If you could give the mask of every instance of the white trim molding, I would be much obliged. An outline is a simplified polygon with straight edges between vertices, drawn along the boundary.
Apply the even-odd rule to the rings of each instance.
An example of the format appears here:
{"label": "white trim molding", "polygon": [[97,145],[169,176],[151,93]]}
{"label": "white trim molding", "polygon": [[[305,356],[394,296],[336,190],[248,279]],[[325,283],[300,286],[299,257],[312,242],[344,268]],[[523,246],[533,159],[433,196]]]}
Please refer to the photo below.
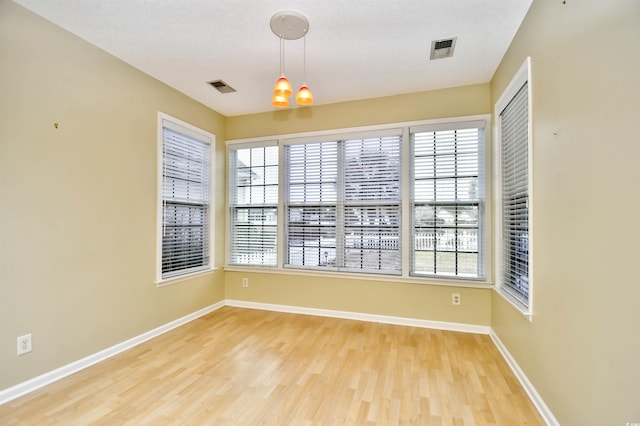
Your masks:
{"label": "white trim molding", "polygon": [[[533,118],[531,68],[531,57],[527,57],[498,99],[494,106],[494,143],[493,147],[494,163],[493,171],[494,209],[494,231],[495,251],[494,262],[495,290],[529,320],[533,321],[534,283],[534,228],[533,213],[534,209],[533,196],[534,192],[533,183]],[[528,86],[527,95],[527,202],[528,220],[527,224],[528,258],[528,293],[527,300],[519,300],[504,283],[503,271],[504,273],[503,254],[504,247],[503,238],[503,228],[502,159],[503,141],[500,129],[502,116],[504,110],[514,98],[518,92],[526,83]]]}
{"label": "white trim molding", "polygon": [[[156,217],[156,278],[155,282],[157,287],[169,284],[174,284],[183,279],[191,278],[197,274],[212,272],[215,268],[215,214],[215,193],[216,135],[158,110],[157,127],[157,160]],[[163,247],[164,210],[166,201],[163,197],[163,187],[165,180],[164,158],[165,154],[165,138],[164,129],[168,129],[209,146],[209,160],[207,181],[208,189],[206,200],[199,201],[208,207],[207,221],[208,231],[208,264],[194,270],[185,270],[177,271],[169,277],[163,277],[162,267]]]}
{"label": "white trim molding", "polygon": [[224,306],[224,302],[221,301],[163,325],[93,354],[33,378],[6,389],[0,391],[0,405],[1,405],[82,370],[116,355],[160,335],[216,310]]}
{"label": "white trim molding", "polygon": [[521,368],[492,328],[489,335],[497,348],[509,366],[543,419],[548,426],[560,426],[560,424]]}
{"label": "white trim molding", "polygon": [[297,306],[273,304],[227,299],[224,305],[235,307],[289,313],[318,316],[388,324],[452,331],[489,335],[491,327],[487,326],[459,323],[435,321],[411,318],[353,312],[301,307]]}

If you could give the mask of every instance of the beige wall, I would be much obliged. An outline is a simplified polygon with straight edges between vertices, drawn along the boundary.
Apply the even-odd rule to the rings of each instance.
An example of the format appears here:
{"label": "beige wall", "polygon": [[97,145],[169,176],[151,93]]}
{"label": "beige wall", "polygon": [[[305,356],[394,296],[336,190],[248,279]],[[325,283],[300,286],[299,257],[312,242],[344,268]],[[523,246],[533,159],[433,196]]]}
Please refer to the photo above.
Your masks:
{"label": "beige wall", "polygon": [[[431,321],[441,321],[474,325],[489,326],[490,318],[490,290],[483,288],[462,288],[411,283],[355,279],[346,277],[333,277],[301,275],[228,271],[226,275],[226,299],[321,309],[389,316]],[[462,302],[460,306],[451,306],[451,292],[460,293]],[[249,278],[249,287],[242,287],[242,278]]]}
{"label": "beige wall", "polygon": [[228,140],[254,137],[343,128],[418,120],[442,118],[489,113],[491,109],[489,84],[475,85],[401,95],[302,108],[292,108],[265,113],[228,117],[225,122],[225,133]]}
{"label": "beige wall", "polygon": [[[478,325],[489,325],[490,313],[490,289],[464,288],[430,285],[428,279],[419,284],[343,278],[313,277],[302,275],[226,272],[226,298],[239,300],[385,315],[437,321],[455,322]],[[285,110],[227,118],[225,131],[228,139],[236,139],[389,123],[490,113],[490,93],[488,84],[455,88],[306,108]],[[462,305],[451,306],[451,292],[461,293]],[[241,277],[249,277],[253,284],[246,288],[241,287]]]}
{"label": "beige wall", "polygon": [[640,300],[638,264],[640,257],[640,181],[638,123],[640,116],[640,3],[636,0],[599,1],[536,1],[492,81],[492,100],[496,100],[526,57],[531,55],[533,107],[533,227],[534,318],[531,324],[495,293],[492,302],[492,325],[562,425],[623,425],[627,422],[640,422],[640,319],[638,307]]}
{"label": "beige wall", "polygon": [[[640,258],[640,200],[638,194],[640,145],[635,124],[640,114],[637,98],[640,76],[640,4],[636,0],[536,1],[491,83],[487,84],[323,106],[225,118],[8,1],[0,0],[0,364],[0,390],[139,334],[224,298],[492,326],[562,424],[601,425],[640,421],[638,304],[640,288],[634,265]],[[494,292],[486,289],[456,288],[462,295],[462,307],[449,306],[451,288],[434,285],[227,271],[161,288],[154,286],[156,194],[156,113],[160,110],[217,134],[216,213],[216,263],[224,262],[224,140],[491,112],[492,105],[527,55],[532,56],[534,133],[533,201],[535,298],[533,322],[529,322]],[[34,352],[16,357],[16,336],[33,332]],[[241,286],[242,276],[251,279],[248,289]]]}
{"label": "beige wall", "polygon": [[[8,1],[0,1],[0,390],[81,358],[200,309],[224,298],[223,271],[162,288],[155,287],[156,219],[156,172],[157,114],[159,110],[217,134],[217,220],[218,262],[223,262],[224,226],[224,117]],[[16,357],[16,337],[28,333],[33,333],[33,353]]]}

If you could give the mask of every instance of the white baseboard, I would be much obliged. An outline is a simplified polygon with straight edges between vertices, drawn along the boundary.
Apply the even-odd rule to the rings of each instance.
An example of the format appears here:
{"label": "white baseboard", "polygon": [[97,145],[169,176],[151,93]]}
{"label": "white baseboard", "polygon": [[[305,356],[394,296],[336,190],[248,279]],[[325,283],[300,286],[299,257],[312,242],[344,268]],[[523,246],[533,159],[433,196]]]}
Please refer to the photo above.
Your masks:
{"label": "white baseboard", "polygon": [[560,424],[528,378],[497,335],[492,329],[489,334],[492,340],[507,363],[521,384],[541,416],[548,426],[560,426]]}
{"label": "white baseboard", "polygon": [[271,304],[227,299],[225,305],[236,307],[281,312],[301,314],[319,316],[372,322],[435,329],[488,335],[491,327],[459,323],[435,321],[382,315],[311,308],[288,305]]}
{"label": "white baseboard", "polygon": [[134,337],[81,359],[6,389],[0,391],[0,405],[10,401],[70,375],[82,370],[160,335],[220,308],[224,306],[224,302],[218,302],[192,313]]}

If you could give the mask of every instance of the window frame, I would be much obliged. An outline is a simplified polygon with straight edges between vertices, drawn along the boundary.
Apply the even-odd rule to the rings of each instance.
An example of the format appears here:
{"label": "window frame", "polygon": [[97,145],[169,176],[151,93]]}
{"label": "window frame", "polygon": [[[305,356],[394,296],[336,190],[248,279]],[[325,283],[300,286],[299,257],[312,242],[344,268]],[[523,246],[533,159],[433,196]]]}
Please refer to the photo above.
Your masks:
{"label": "window frame", "polygon": [[[472,129],[482,129],[482,133],[477,137],[477,200],[457,200],[458,182],[467,178],[458,174],[458,161],[466,154],[457,152],[458,142],[458,136],[456,132],[454,145],[456,149],[452,152],[435,154],[431,156],[435,162],[441,157],[453,157],[456,173],[447,178],[455,182],[455,199],[450,201],[434,200],[430,201],[416,200],[416,194],[412,193],[410,198],[411,228],[411,239],[413,244],[416,235],[414,230],[416,225],[415,210],[418,206],[432,206],[436,209],[440,206],[457,207],[468,207],[472,205],[477,205],[477,240],[476,277],[455,274],[422,272],[416,271],[415,263],[416,253],[415,246],[410,249],[411,263],[409,273],[414,276],[429,277],[442,277],[448,279],[486,280],[487,276],[486,223],[487,219],[486,208],[486,188],[487,184],[486,149],[487,122],[482,120],[458,121],[453,123],[412,126],[410,130],[411,144],[410,143],[411,161],[409,165],[411,176],[409,183],[415,192],[416,185],[416,140],[414,135],[423,133],[461,131]],[[441,228],[455,229],[456,238],[455,249],[442,251],[437,249],[437,243],[434,241],[434,263],[437,253],[453,253],[456,260],[456,271],[458,267],[458,256],[468,252],[463,249],[458,250],[457,232],[467,229],[474,229],[458,225],[456,219],[454,227],[446,226]],[[435,175],[436,171],[434,166],[434,184],[440,178]],[[441,227],[433,225],[434,231]],[[422,178],[427,181],[432,178]],[[464,143],[464,137],[460,142]]]}
{"label": "window frame", "polygon": [[[409,147],[410,139],[409,128],[414,127],[455,125],[462,122],[482,122],[484,129],[484,140],[481,147],[483,154],[479,160],[483,162],[484,175],[483,188],[484,194],[490,194],[489,164],[489,148],[491,141],[491,114],[478,114],[476,115],[442,118],[356,127],[276,135],[254,138],[226,140],[227,151],[244,146],[257,146],[276,140],[279,147],[279,166],[278,259],[277,267],[271,267],[225,264],[225,270],[318,276],[346,277],[356,279],[450,286],[478,288],[491,288],[490,277],[491,265],[493,265],[491,248],[492,242],[487,233],[492,210],[489,204],[484,200],[485,207],[484,222],[482,228],[484,244],[483,267],[484,277],[476,277],[411,275],[408,254],[411,249],[410,229],[411,225],[410,201],[411,193],[410,151]],[[403,163],[400,170],[401,182],[400,240],[402,257],[400,275],[344,271],[332,271],[320,268],[300,269],[284,265],[286,248],[285,244],[286,214],[284,205],[285,161],[284,145],[320,141],[349,139],[363,135],[378,135],[400,129],[402,136],[400,161]],[[227,197],[227,230],[230,228],[230,192]],[[228,238],[226,246],[227,260],[232,242]]]}
{"label": "window frame", "polygon": [[[291,246],[288,232],[291,228],[288,222],[283,224],[286,239],[283,245],[285,260],[282,266],[286,268],[301,270],[317,269],[343,273],[380,274],[390,276],[400,276],[402,269],[402,262],[401,258],[402,248],[402,172],[403,133],[401,128],[389,128],[372,132],[367,131],[350,133],[332,134],[318,140],[310,139],[285,139],[283,143],[285,162],[282,166],[285,175],[283,191],[288,191],[291,187],[286,174],[288,153],[290,147],[325,144],[335,144],[336,161],[335,165],[336,171],[335,192],[336,200],[332,202],[322,201],[307,204],[288,200],[287,193],[283,193],[283,201],[285,205],[284,218],[288,217],[289,209],[333,207],[335,211],[335,244],[327,249],[334,250],[334,264],[302,265],[286,263],[286,257]],[[362,193],[363,198],[352,198],[353,191],[348,191],[349,182],[345,177],[350,166],[347,161],[356,157],[349,157],[349,148],[360,143],[361,149],[366,144],[378,145],[379,148],[397,142],[398,153],[398,177],[397,200],[372,199],[369,194]],[[383,209],[397,205],[397,218],[400,224],[397,228],[396,250],[385,250],[378,235],[367,242],[373,244],[372,248],[367,248],[364,242],[364,230],[368,227],[363,224],[347,223],[348,213],[360,209]],[[379,258],[394,251],[398,251],[398,261],[399,271],[395,271],[363,267],[370,262],[363,259],[375,257],[376,249]],[[350,249],[360,253],[360,268],[351,266],[348,253]],[[348,244],[347,229],[358,230],[363,234],[352,233],[352,244]],[[378,267],[382,267],[385,262],[378,258]],[[308,185],[298,181],[297,185]],[[355,242],[360,238],[360,246]]]}
{"label": "window frame", "polygon": [[[177,282],[208,273],[215,269],[215,225],[214,221],[215,205],[214,189],[215,185],[214,167],[215,163],[215,145],[216,135],[162,112],[158,112],[157,127],[157,182],[156,257],[156,285],[161,286]],[[207,209],[207,232],[208,260],[207,264],[196,268],[187,268],[174,272],[167,276],[163,276],[162,268],[163,254],[164,200],[163,196],[164,176],[163,164],[164,148],[164,128],[166,128],[209,145],[208,183],[207,194],[208,198]]]}
{"label": "window frame", "polygon": [[[227,238],[226,253],[227,265],[242,267],[276,268],[279,263],[279,247],[281,235],[279,231],[281,220],[280,215],[281,211],[280,206],[281,201],[280,198],[281,155],[277,140],[272,139],[267,141],[251,143],[232,145],[227,146],[228,173],[227,210]],[[275,204],[276,210],[276,260],[275,265],[260,263],[236,263],[230,260],[234,257],[233,249],[234,227],[234,210],[239,207],[249,208],[254,204],[243,204],[239,203],[233,199],[236,194],[236,176],[231,176],[236,170],[236,166],[232,163],[234,151],[245,149],[275,147],[278,149],[278,162],[276,166],[278,169],[278,199]],[[256,208],[268,208],[273,204],[269,203],[256,204]]]}
{"label": "window frame", "polygon": [[[495,205],[495,243],[496,251],[494,259],[495,281],[494,289],[508,302],[531,321],[533,314],[534,288],[533,261],[534,239],[532,214],[533,208],[533,147],[531,63],[531,58],[527,57],[521,66],[496,102],[494,109],[494,140],[496,141],[494,149],[494,175]],[[528,278],[528,296],[526,300],[517,297],[504,281],[504,264],[505,246],[503,242],[504,234],[504,222],[503,218],[504,206],[502,178],[503,171],[502,164],[503,143],[501,129],[501,116],[504,110],[516,96],[525,84],[527,84],[527,202],[527,210]]]}

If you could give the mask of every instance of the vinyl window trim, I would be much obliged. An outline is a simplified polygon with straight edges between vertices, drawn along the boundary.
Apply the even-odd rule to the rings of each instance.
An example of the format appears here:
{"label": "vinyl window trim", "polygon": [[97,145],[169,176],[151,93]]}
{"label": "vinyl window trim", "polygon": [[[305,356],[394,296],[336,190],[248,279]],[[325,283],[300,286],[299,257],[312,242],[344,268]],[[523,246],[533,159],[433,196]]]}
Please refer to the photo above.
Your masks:
{"label": "vinyl window trim", "polygon": [[[414,193],[410,195],[411,237],[416,238],[415,226],[422,228],[414,215],[420,207],[430,207],[434,209],[445,206],[457,210],[475,206],[478,219],[476,231],[477,245],[476,272],[478,277],[465,277],[461,271],[463,262],[458,263],[458,257],[470,253],[458,245],[464,237],[457,234],[473,229],[462,225],[458,226],[457,215],[454,223],[444,226],[434,224],[428,227],[436,233],[446,228],[455,232],[455,250],[440,250],[435,242],[430,250],[415,250],[415,246],[409,253],[411,257],[410,275],[417,276],[436,277],[441,276],[445,279],[458,278],[477,280],[486,279],[488,266],[486,262],[487,252],[487,209],[486,188],[487,184],[486,145],[487,123],[482,120],[466,120],[452,123],[416,126],[410,127],[411,145],[410,177],[409,184],[416,190],[419,182],[431,181],[433,185],[433,194],[440,199],[418,200],[418,194]],[[464,131],[482,129],[477,135],[477,177],[477,199],[464,199],[462,188],[458,188],[458,183],[466,179],[462,157],[466,157],[464,149],[474,149],[464,141],[472,135]],[[433,147],[434,151],[422,159],[428,158],[432,168],[427,174],[418,165],[418,146],[422,144],[417,137],[423,133],[432,133],[432,137],[443,142],[448,142],[449,151],[437,152],[435,142]],[[454,253],[456,274],[438,274],[436,268],[440,266],[436,258],[437,253]],[[420,272],[415,264],[416,252],[433,252],[434,272]],[[446,191],[436,189],[438,180],[443,178],[455,182],[454,197],[442,202],[442,197],[446,197]],[[450,166],[454,166],[454,171],[443,172],[446,176],[439,175],[438,170],[441,159],[449,158]],[[422,178],[417,178],[418,170],[422,170]],[[458,144],[462,145],[462,151],[458,153]],[[420,161],[420,165],[424,166],[424,162]],[[438,133],[445,132],[446,136]]]}
{"label": "vinyl window trim", "polygon": [[[500,296],[530,321],[533,321],[534,292],[535,282],[533,272],[534,268],[533,255],[535,246],[534,239],[534,224],[532,212],[534,211],[533,188],[533,131],[531,67],[531,58],[527,57],[494,105],[494,170],[495,214],[494,218],[495,230],[494,234],[495,242],[495,253],[494,260],[495,282],[494,288]],[[502,153],[501,114],[526,83],[527,87],[527,187],[528,203],[527,207],[528,223],[527,239],[528,243],[528,296],[526,302],[515,296],[508,286],[504,282],[503,274],[504,270],[503,257],[505,248],[503,241],[503,220]]]}
{"label": "vinyl window trim", "polygon": [[[156,211],[156,258],[155,285],[159,287],[180,282],[208,274],[215,270],[215,196],[214,192],[215,184],[215,176],[214,172],[216,135],[163,112],[159,111],[157,118],[157,180],[156,198],[157,202]],[[163,277],[162,267],[163,257],[163,215],[164,211],[163,188],[164,181],[163,160],[164,132],[165,127],[191,138],[196,139],[209,145],[208,190],[208,213],[207,217],[208,237],[208,260],[207,264],[197,268],[191,268]]]}
{"label": "vinyl window trim", "polygon": [[[266,210],[276,208],[276,231],[281,225],[280,193],[276,202],[272,203],[265,200],[261,203],[254,204],[239,202],[237,194],[238,188],[237,181],[238,151],[243,150],[264,149],[264,155],[262,165],[244,164],[243,168],[249,170],[252,174],[254,168],[259,169],[263,168],[265,181],[261,184],[255,185],[255,187],[261,187],[265,190],[267,186],[271,186],[266,180],[266,169],[273,167],[273,164],[267,164],[266,148],[276,147],[278,151],[278,157],[276,166],[278,170],[278,192],[280,188],[280,181],[281,155],[277,140],[269,140],[240,144],[233,146],[227,146],[228,173],[227,178],[227,199],[226,232],[227,242],[225,250],[227,265],[267,268],[273,268],[280,264],[280,254],[276,247],[276,257],[275,266],[267,262],[268,256],[260,256],[261,262],[249,263],[241,263],[233,260],[240,255],[234,252],[234,238],[239,237],[235,226],[236,210],[243,209]],[[254,188],[254,184],[242,185],[250,191]],[[276,233],[276,243],[279,244],[280,233]],[[263,227],[268,227],[268,224],[263,223]],[[244,245],[251,244],[245,240]],[[263,197],[267,198],[266,192]]]}

